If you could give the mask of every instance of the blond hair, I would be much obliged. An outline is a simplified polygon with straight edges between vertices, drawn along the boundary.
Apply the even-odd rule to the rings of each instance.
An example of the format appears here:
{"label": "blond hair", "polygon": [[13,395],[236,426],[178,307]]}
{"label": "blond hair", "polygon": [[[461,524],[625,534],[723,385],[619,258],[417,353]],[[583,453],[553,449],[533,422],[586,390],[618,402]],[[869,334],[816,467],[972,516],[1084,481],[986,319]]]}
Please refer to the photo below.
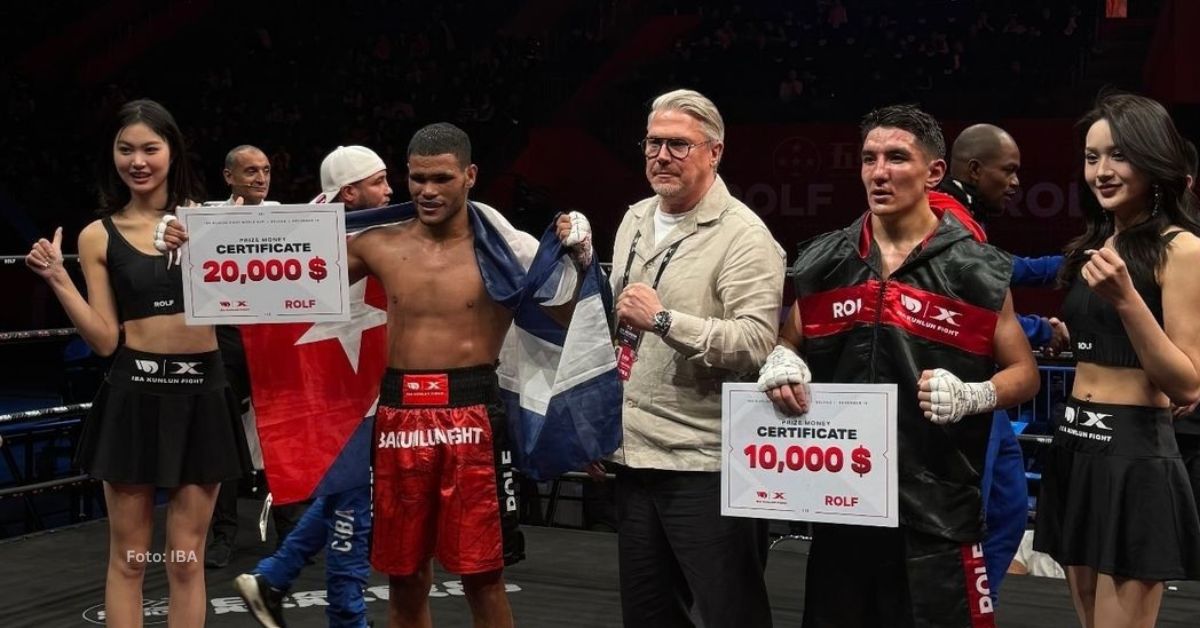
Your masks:
{"label": "blond hair", "polygon": [[709,140],[723,142],[725,129],[722,117],[714,103],[702,94],[693,90],[679,89],[659,95],[653,102],[648,117],[648,124],[655,114],[669,110],[680,111],[696,119],[700,124],[703,132]]}

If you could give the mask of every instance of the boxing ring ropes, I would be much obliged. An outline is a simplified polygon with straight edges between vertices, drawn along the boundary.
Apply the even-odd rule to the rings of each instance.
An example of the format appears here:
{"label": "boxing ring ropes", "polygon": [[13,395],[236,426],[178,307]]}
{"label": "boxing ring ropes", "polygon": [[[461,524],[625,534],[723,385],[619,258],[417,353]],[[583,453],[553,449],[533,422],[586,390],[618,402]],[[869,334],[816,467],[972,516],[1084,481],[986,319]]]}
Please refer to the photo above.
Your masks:
{"label": "boxing ring ropes", "polygon": [[[82,493],[97,483],[89,475],[81,473],[55,479],[24,483],[25,478],[31,476],[37,432],[56,433],[67,437],[93,405],[89,402],[52,406],[0,415],[0,457],[18,484],[0,488],[0,499],[23,499],[27,517],[26,533],[46,528],[33,500],[34,496],[46,492],[67,490],[80,492],[80,496],[71,502],[83,505]],[[1047,446],[1053,438],[1049,434],[1025,433],[1027,427],[1036,423],[1048,422],[1056,410],[1056,404],[1067,398],[1074,370],[1073,366],[1040,363],[1041,391],[1035,399],[1015,408],[1017,418],[1013,421],[1018,440],[1026,445]],[[33,330],[0,332],[0,345],[43,342],[75,336],[75,328],[54,328]],[[579,497],[563,496],[560,491],[563,482],[587,482],[591,476],[582,472],[569,472],[552,481],[544,519],[551,526],[555,525],[555,515],[561,500],[578,501]],[[23,472],[2,432],[19,434],[25,450]],[[0,256],[0,267],[24,264],[24,256]],[[810,540],[807,534],[786,534],[774,540],[772,545],[789,540]],[[1026,469],[1027,481],[1039,482],[1041,473]],[[77,261],[77,255],[64,255],[64,261]],[[76,518],[79,512],[72,512],[72,519]],[[15,429],[11,426],[19,426],[26,429]]]}

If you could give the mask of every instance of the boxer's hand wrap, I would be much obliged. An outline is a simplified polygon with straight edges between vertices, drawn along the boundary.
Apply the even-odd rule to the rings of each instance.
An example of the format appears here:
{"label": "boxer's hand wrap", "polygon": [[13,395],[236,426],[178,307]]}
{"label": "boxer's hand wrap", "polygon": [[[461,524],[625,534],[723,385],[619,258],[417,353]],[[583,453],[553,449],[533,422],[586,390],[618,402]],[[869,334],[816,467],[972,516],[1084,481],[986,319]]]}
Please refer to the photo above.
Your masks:
{"label": "boxer's hand wrap", "polygon": [[570,233],[562,241],[562,245],[569,248],[572,259],[585,268],[589,267],[593,258],[592,235],[592,229],[588,220],[583,214],[577,211],[567,213],[571,223]]}
{"label": "boxer's hand wrap", "polygon": [[176,216],[168,213],[164,215],[156,226],[154,238],[154,245],[157,250],[164,252],[166,258],[168,270],[174,264],[180,263],[181,257],[181,253],[178,249],[172,248],[164,239],[167,226],[172,222],[177,220]]}
{"label": "boxer's hand wrap", "polygon": [[769,355],[761,368],[758,383],[759,390],[763,392],[786,385],[805,384],[811,382],[811,373],[803,359],[790,349],[782,345],[777,345]]}
{"label": "boxer's hand wrap", "polygon": [[990,381],[971,383],[965,383],[952,373],[944,369],[934,369],[927,383],[930,394],[931,413],[930,420],[939,425],[958,422],[963,416],[993,411],[996,404],[996,392],[994,384]]}
{"label": "boxer's hand wrap", "polygon": [[155,228],[154,241],[154,245],[156,249],[162,252],[167,252],[171,249],[164,239],[166,229],[168,224],[178,219],[172,214],[165,214]]}

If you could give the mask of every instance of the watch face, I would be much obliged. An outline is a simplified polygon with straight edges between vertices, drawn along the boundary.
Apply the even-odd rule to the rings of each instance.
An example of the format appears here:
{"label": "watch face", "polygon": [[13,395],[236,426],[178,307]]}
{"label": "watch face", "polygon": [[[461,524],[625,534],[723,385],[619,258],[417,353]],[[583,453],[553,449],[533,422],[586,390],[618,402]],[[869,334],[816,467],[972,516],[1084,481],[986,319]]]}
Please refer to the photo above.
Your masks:
{"label": "watch face", "polygon": [[661,334],[666,332],[669,328],[671,321],[670,313],[666,311],[660,311],[654,315],[653,322],[655,330]]}

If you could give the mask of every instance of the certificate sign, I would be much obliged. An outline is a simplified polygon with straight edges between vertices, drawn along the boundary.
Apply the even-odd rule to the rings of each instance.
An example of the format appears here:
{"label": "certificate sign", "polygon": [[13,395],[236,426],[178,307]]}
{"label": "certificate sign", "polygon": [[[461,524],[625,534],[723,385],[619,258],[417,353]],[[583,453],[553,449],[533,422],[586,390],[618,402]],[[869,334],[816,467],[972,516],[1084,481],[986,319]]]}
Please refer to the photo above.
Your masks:
{"label": "certificate sign", "polygon": [[792,418],[778,412],[769,399],[752,384],[725,384],[723,389],[721,487],[722,515],[888,527],[898,527],[897,443],[896,439],[897,387],[893,384],[810,384],[812,396],[808,414]]}
{"label": "certificate sign", "polygon": [[350,315],[344,206],[336,204],[195,207],[178,209],[178,217],[188,231],[189,241],[181,250],[186,323],[196,325],[301,322],[345,322]]}

